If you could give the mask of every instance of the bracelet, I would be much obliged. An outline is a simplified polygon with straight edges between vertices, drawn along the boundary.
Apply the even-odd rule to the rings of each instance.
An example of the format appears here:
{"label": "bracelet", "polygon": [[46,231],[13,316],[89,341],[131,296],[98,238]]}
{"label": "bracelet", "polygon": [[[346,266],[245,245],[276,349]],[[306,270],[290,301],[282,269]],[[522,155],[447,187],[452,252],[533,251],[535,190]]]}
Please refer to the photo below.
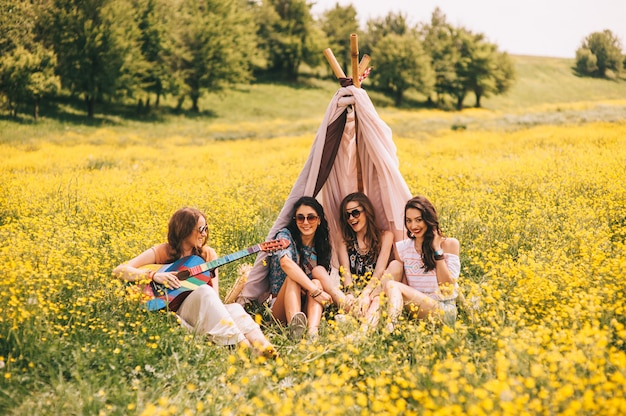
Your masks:
{"label": "bracelet", "polygon": [[149,271],[148,274],[148,279],[151,281],[155,280],[154,279],[154,277],[156,273],[156,271]]}
{"label": "bracelet", "polygon": [[313,298],[315,298],[320,295],[323,291],[322,289],[317,289],[317,290],[310,293],[310,296]]}
{"label": "bracelet", "polygon": [[442,260],[444,259],[444,251],[442,250],[438,250],[434,252],[434,257],[435,261]]}

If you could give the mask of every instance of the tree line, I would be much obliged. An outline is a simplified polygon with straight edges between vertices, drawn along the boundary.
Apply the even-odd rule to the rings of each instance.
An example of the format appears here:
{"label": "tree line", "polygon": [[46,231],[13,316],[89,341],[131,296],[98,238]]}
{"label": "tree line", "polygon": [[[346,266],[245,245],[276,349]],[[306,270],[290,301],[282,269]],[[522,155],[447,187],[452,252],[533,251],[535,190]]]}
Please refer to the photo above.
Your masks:
{"label": "tree line", "polygon": [[441,9],[434,9],[430,22],[411,25],[405,15],[392,13],[384,17],[369,20],[364,31],[359,27],[356,7],[337,5],[318,18],[312,16],[310,2],[303,0],[0,0],[0,104],[14,116],[21,112],[30,112],[37,119],[41,101],[64,93],[82,101],[88,117],[94,117],[97,103],[138,101],[145,108],[159,107],[164,96],[176,97],[178,110],[190,103],[191,111],[199,112],[199,100],[206,92],[218,92],[232,85],[251,82],[259,75],[296,83],[303,67],[317,68],[326,64],[321,51],[329,46],[345,69],[349,68],[349,41],[351,32],[359,34],[360,52],[372,55],[375,67],[370,77],[372,87],[392,97],[396,105],[403,105],[407,91],[419,92],[430,105],[444,107],[452,105],[461,110],[467,94],[474,93],[476,106],[481,106],[481,98],[506,92],[514,81],[515,76],[512,60],[483,34],[449,24]]}

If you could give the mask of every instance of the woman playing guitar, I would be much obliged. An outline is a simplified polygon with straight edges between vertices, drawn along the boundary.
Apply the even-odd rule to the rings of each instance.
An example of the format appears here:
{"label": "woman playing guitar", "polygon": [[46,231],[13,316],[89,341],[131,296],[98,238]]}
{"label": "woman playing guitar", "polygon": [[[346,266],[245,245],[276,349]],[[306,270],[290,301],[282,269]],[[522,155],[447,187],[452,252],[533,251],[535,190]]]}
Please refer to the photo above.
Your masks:
{"label": "woman playing guitar", "polygon": [[[236,344],[248,347],[252,346],[261,354],[272,356],[276,354],[275,349],[262,332],[259,326],[243,308],[239,303],[223,304],[219,296],[217,269],[208,272],[211,278],[207,284],[199,286],[194,290],[181,293],[177,298],[177,302],[167,306],[175,312],[185,325],[191,327],[198,333],[205,334],[217,345],[231,345]],[[194,208],[181,208],[171,216],[168,226],[168,242],[151,247],[131,260],[116,267],[113,271],[114,276],[130,282],[135,282],[149,280],[156,284],[175,289],[181,287],[181,282],[175,270],[157,272],[141,268],[153,264],[168,264],[189,256],[199,256],[206,262],[216,259],[217,255],[214,249],[206,245],[208,238],[208,230],[205,214]]]}

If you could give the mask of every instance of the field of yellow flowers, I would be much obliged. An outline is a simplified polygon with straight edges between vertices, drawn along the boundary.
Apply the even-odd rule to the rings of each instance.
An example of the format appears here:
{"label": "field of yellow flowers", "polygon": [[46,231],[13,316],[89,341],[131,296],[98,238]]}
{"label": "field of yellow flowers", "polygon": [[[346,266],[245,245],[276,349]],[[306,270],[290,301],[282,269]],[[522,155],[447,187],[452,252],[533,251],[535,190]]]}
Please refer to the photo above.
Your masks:
{"label": "field of yellow flowers", "polygon": [[[445,233],[460,239],[462,264],[461,284],[467,300],[454,329],[406,320],[391,334],[378,333],[366,338],[353,336],[354,326],[336,324],[329,313],[317,342],[290,343],[283,329],[266,321],[263,327],[281,354],[275,362],[219,347],[183,330],[171,314],[147,312],[126,297],[121,283],[111,277],[113,267],[166,238],[166,222],[173,211],[188,204],[207,212],[211,245],[224,255],[263,241],[308,155],[313,135],[256,140],[206,140],[184,136],[144,137],[141,132],[103,128],[42,133],[29,140],[0,143],[0,290],[0,414],[274,415],[397,414],[443,415],[626,414],[626,122],[558,126],[541,126],[505,132],[450,131],[422,139],[395,137],[401,170],[412,192],[428,196],[437,207]],[[223,267],[220,287],[224,295],[235,278],[237,263]]]}

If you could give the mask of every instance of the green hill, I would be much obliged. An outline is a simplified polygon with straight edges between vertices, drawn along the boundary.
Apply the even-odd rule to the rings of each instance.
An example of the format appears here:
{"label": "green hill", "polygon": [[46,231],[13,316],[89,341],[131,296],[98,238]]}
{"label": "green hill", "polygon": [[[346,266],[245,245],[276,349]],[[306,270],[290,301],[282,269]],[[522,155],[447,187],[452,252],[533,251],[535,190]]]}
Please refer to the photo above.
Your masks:
{"label": "green hill", "polygon": [[626,81],[615,81],[577,76],[574,72],[575,60],[571,59],[524,56],[513,56],[517,73],[517,79],[512,89],[506,96],[489,98],[485,102],[485,107],[504,111],[522,109],[544,104],[554,104],[626,99]]}
{"label": "green hill", "polygon": [[[133,107],[118,108],[114,115],[97,114],[94,120],[87,119],[81,107],[71,103],[60,104],[56,114],[42,112],[44,119],[35,124],[27,121],[17,125],[10,119],[0,120],[0,130],[11,131],[11,137],[0,137],[3,142],[33,138],[33,126],[45,126],[45,130],[62,130],[80,127],[82,130],[104,126],[117,129],[129,129],[149,137],[161,137],[173,134],[200,139],[229,139],[245,137],[274,137],[288,135],[315,134],[332,96],[339,87],[336,81],[316,75],[302,75],[299,84],[273,83],[259,83],[239,86],[219,94],[209,94],[200,101],[201,114],[177,113],[171,110],[175,101],[166,99],[158,113],[145,116],[137,116]],[[513,56],[517,71],[516,83],[505,96],[487,97],[483,98],[483,109],[473,109],[474,97],[470,94],[466,101],[466,109],[460,112],[427,109],[417,105],[413,108],[395,108],[389,98],[371,89],[367,80],[363,83],[382,118],[394,129],[394,134],[404,137],[415,137],[453,128],[476,129],[512,129],[540,124],[567,124],[601,120],[608,121],[622,120],[626,111],[626,81],[616,81],[579,77],[573,71],[574,59],[522,56]],[[375,68],[375,56],[372,62]]]}
{"label": "green hill", "polygon": [[[380,93],[369,88],[367,79],[363,84],[381,116],[391,127],[396,135],[402,137],[416,137],[454,128],[489,129],[516,129],[539,124],[568,124],[602,120],[607,121],[622,120],[626,112],[626,82],[578,77],[573,70],[574,60],[570,59],[523,56],[513,56],[518,76],[513,87],[505,96],[486,97],[483,101],[483,109],[473,109],[474,98],[471,94],[466,101],[467,108],[460,112],[426,109],[422,107],[410,108],[394,108],[391,100]],[[272,137],[285,135],[314,134],[317,130],[332,96],[339,87],[336,81],[313,76],[303,76],[298,84],[256,84],[240,87],[222,95],[210,94],[201,101],[201,108],[210,109],[213,115],[208,121],[216,130],[207,127],[204,131],[214,137],[226,138],[245,137]],[[176,129],[184,129],[189,119],[176,118]]]}

